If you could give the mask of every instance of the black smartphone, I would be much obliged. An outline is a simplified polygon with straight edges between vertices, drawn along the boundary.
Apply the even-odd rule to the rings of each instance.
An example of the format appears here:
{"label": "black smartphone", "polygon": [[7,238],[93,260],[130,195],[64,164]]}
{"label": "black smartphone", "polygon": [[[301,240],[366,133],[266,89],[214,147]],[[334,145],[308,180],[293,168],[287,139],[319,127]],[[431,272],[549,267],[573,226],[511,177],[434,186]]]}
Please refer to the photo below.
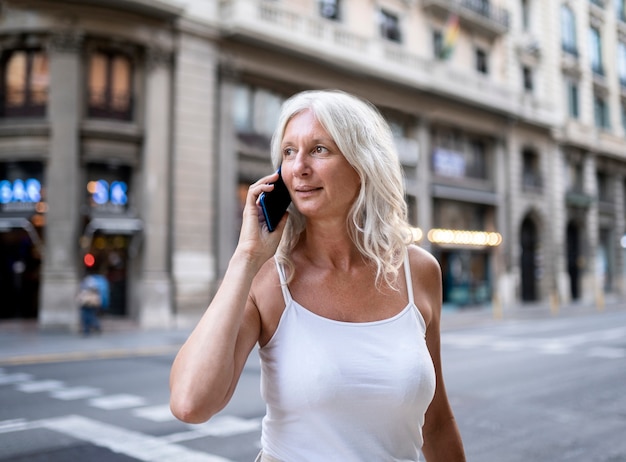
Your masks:
{"label": "black smartphone", "polygon": [[278,170],[279,177],[274,184],[274,189],[269,192],[262,192],[259,198],[259,202],[262,209],[269,232],[273,232],[284,215],[288,207],[291,202],[291,198],[286,186],[283,181],[280,167]]}

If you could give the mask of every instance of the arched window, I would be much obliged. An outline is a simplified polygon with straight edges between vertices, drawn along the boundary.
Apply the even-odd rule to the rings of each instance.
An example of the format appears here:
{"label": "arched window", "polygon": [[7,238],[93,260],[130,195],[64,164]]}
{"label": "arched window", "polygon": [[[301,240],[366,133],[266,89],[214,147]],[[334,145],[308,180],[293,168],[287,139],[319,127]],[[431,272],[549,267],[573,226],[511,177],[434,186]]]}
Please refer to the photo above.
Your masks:
{"label": "arched window", "polygon": [[92,117],[127,120],[132,120],[133,96],[132,92],[133,72],[132,62],[129,56],[115,51],[100,50],[92,53],[89,59],[88,92],[88,115]]}
{"label": "arched window", "polygon": [[2,56],[1,64],[2,70],[2,83],[1,87],[2,97],[2,115],[6,117],[41,117],[45,115],[48,98],[49,74],[48,57],[42,50],[32,49],[19,49],[9,51]]}
{"label": "arched window", "polygon": [[561,7],[561,36],[562,48],[564,52],[577,56],[578,57],[576,31],[576,23],[575,16],[571,8],[564,3]]}

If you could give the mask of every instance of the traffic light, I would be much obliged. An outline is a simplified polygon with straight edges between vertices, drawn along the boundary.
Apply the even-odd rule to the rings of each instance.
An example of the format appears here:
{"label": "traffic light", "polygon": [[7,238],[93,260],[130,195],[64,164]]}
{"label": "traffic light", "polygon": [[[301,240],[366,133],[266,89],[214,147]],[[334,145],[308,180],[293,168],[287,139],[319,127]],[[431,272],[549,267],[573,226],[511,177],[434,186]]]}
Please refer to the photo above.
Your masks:
{"label": "traffic light", "polygon": [[95,257],[92,253],[88,253],[84,255],[83,261],[86,267],[90,268],[94,266],[95,262]]}

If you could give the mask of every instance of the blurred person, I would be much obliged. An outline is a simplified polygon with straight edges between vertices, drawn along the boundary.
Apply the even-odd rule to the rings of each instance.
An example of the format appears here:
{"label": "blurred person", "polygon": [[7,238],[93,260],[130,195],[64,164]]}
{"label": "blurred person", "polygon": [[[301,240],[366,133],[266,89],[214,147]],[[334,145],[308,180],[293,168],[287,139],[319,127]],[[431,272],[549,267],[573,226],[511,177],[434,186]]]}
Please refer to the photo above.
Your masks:
{"label": "blurred person", "polygon": [[81,329],[82,334],[87,336],[93,331],[97,333],[102,332],[99,316],[102,310],[108,309],[110,296],[109,283],[105,276],[89,268],[88,268],[84,277],[81,281],[77,297],[77,301],[80,309]]}
{"label": "blurred person", "polygon": [[274,232],[269,232],[259,207],[259,194],[271,191],[279,173],[261,178],[248,189],[239,241],[220,286],[210,305],[172,363],[170,407],[176,418],[189,423],[202,423],[224,408],[231,398],[249,354],[258,342],[261,361],[261,392],[267,407],[262,426],[262,450],[256,461],[308,462],[335,461],[419,461],[420,449],[428,462],[464,462],[464,449],[444,385],[440,355],[440,323],[442,296],[441,268],[433,256],[410,242],[402,172],[389,126],[372,104],[341,91],[306,91],[285,101],[271,147],[273,166],[279,167],[293,202]]}

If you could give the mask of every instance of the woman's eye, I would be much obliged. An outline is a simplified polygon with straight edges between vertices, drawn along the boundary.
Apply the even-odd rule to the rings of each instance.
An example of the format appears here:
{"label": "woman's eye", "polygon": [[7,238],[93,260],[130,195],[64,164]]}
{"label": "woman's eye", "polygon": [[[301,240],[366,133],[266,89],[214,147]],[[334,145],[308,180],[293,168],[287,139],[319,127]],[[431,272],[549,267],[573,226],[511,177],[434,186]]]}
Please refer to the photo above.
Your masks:
{"label": "woman's eye", "polygon": [[292,148],[288,147],[283,149],[283,156],[286,157],[293,155],[295,152],[296,151]]}
{"label": "woman's eye", "polygon": [[316,146],[313,151],[313,155],[318,156],[328,155],[329,151],[326,147],[322,146]]}

